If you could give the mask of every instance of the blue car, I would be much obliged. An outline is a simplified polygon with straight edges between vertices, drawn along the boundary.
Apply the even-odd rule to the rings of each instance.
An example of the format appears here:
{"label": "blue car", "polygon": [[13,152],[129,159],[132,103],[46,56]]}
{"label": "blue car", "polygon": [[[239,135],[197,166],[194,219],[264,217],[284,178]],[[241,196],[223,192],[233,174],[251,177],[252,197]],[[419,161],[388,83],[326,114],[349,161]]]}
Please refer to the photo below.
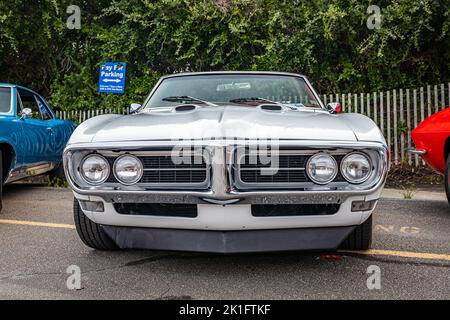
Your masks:
{"label": "blue car", "polygon": [[0,83],[0,212],[2,207],[2,190],[3,184],[29,177],[46,173],[53,174],[62,178],[64,174],[62,168],[62,152],[75,127],[73,123],[69,121],[57,119],[54,112],[46,100],[34,91],[17,85]]}

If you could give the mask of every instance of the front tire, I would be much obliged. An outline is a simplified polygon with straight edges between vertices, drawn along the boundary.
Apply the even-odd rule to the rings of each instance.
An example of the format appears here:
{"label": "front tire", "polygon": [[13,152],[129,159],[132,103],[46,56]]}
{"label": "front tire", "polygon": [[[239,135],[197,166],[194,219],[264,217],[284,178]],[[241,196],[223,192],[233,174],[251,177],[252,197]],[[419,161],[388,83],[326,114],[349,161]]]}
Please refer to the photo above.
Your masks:
{"label": "front tire", "polygon": [[372,214],[364,223],[356,227],[343,243],[341,245],[340,249],[349,250],[365,250],[370,249],[372,241]]}
{"label": "front tire", "polygon": [[100,225],[95,223],[88,218],[83,212],[77,199],[74,199],[73,207],[75,224],[78,235],[85,245],[98,250],[113,250],[117,249],[116,244],[109,238]]}
{"label": "front tire", "polygon": [[450,154],[447,158],[446,162],[445,175],[445,188],[446,196],[449,204],[450,206],[450,181],[449,183],[450,175]]}

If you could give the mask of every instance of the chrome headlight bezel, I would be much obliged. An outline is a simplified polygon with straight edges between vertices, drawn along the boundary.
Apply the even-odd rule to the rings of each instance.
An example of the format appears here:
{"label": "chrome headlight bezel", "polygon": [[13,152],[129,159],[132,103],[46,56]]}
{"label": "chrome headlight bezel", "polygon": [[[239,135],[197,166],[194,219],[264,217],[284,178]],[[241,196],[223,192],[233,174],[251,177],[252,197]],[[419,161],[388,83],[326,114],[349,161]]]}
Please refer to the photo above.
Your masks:
{"label": "chrome headlight bezel", "polygon": [[[338,173],[339,169],[339,167],[335,158],[331,155],[325,152],[320,152],[313,155],[308,159],[305,170],[307,175],[311,181],[315,183],[315,184],[324,185],[328,184],[333,181],[336,177]],[[320,180],[313,176],[313,175],[310,171],[310,166],[313,160],[317,158],[324,156],[328,157],[333,165],[334,172],[333,173],[328,179],[324,180]]]}
{"label": "chrome headlight bezel", "polygon": [[[87,155],[82,159],[82,160],[79,167],[80,175],[83,179],[88,185],[97,186],[102,184],[109,178],[111,170],[109,162],[107,161],[105,157],[96,153],[92,153]],[[92,180],[86,176],[85,171],[83,167],[86,161],[95,157],[99,159],[104,162],[105,166],[105,173],[103,178],[99,180],[96,181]]]}
{"label": "chrome headlight bezel", "polygon": [[[140,181],[143,175],[144,171],[144,167],[142,161],[137,157],[133,155],[129,154],[125,154],[120,156],[114,161],[113,168],[113,173],[118,182],[124,185],[129,186],[134,185]],[[117,168],[118,163],[122,160],[122,162],[124,158],[129,158],[135,160],[137,165],[137,171],[136,169],[137,174],[135,178],[131,181],[124,181],[120,176],[118,173]]]}
{"label": "chrome headlight bezel", "polygon": [[[368,180],[371,176],[373,171],[373,164],[371,158],[366,154],[362,152],[352,152],[348,154],[341,160],[340,167],[340,171],[344,179],[348,182],[352,184],[361,184]],[[366,161],[367,161],[369,170],[365,176],[364,178],[358,179],[353,179],[348,176],[344,167],[348,158],[357,155],[364,157]]]}

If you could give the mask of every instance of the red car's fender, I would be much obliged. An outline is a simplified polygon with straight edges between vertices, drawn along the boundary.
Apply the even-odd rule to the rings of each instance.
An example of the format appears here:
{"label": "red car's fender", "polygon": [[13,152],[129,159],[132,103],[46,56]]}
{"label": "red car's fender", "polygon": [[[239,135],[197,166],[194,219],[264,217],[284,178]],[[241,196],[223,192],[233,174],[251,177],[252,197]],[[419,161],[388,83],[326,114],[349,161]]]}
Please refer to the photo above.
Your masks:
{"label": "red car's fender", "polygon": [[425,151],[422,157],[434,170],[440,173],[444,173],[447,155],[450,150],[450,139],[448,143],[447,141],[450,136],[450,107],[430,116],[417,126],[418,127],[411,132],[411,136],[414,142],[416,149]]}

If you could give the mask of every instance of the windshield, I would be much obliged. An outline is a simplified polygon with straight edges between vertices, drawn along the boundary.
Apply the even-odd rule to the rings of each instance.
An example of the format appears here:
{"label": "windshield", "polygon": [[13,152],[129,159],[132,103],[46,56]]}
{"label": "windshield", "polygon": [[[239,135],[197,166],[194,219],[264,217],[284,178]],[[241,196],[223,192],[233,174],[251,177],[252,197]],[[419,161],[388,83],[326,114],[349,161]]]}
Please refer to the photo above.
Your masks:
{"label": "windshield", "polygon": [[178,105],[182,103],[204,103],[220,105],[227,104],[253,106],[269,102],[276,102],[296,108],[307,107],[321,108],[320,104],[304,79],[300,77],[279,75],[235,74],[213,74],[209,75],[197,75],[174,77],[163,80],[147,103],[145,108],[149,108],[165,106]]}

